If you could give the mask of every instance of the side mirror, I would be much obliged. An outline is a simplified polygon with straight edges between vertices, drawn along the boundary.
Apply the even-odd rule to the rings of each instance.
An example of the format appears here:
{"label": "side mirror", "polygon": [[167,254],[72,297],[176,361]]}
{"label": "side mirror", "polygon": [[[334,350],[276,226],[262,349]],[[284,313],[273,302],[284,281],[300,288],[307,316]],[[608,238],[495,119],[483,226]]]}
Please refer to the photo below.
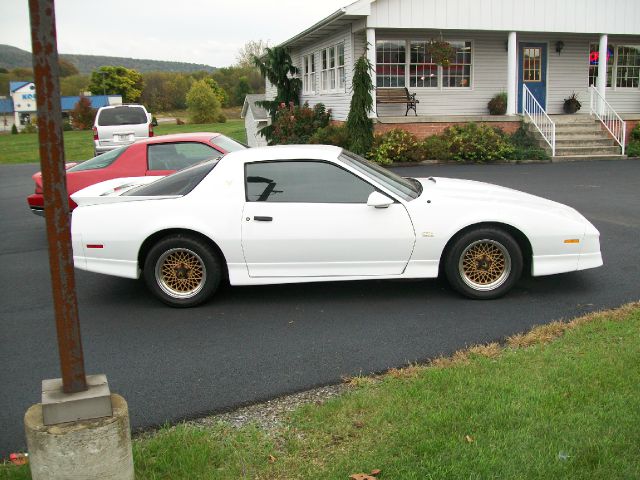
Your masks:
{"label": "side mirror", "polygon": [[367,201],[367,205],[377,208],[386,208],[395,202],[392,199],[381,193],[374,190],[369,196]]}

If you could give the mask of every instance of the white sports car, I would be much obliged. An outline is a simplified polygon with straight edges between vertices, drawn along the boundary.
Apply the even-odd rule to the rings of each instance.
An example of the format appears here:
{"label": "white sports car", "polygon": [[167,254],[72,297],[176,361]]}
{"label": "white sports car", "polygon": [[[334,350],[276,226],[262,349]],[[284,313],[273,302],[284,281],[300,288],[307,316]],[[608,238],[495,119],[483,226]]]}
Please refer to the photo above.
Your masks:
{"label": "white sports car", "polygon": [[71,195],[79,207],[73,211],[72,232],[75,267],[80,269],[129,278],[143,277],[151,291],[163,302],[176,307],[196,306],[212,296],[224,277],[233,285],[248,285],[347,280],[437,277],[441,271],[456,290],[473,299],[497,298],[513,287],[526,267],[534,277],[602,266],[598,229],[573,208],[522,192],[481,182],[440,178],[404,178],[339,147],[305,145],[256,148],[230,153],[221,158],[201,163],[166,177],[119,178],[91,186]]}

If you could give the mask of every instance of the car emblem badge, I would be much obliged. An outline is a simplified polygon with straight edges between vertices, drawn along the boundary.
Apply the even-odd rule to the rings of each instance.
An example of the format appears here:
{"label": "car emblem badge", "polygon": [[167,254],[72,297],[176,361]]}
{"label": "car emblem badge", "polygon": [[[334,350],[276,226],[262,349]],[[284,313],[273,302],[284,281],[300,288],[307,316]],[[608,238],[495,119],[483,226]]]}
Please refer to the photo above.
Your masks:
{"label": "car emblem badge", "polygon": [[422,235],[423,237],[427,237],[430,238],[434,237],[434,233],[432,232],[423,232]]}

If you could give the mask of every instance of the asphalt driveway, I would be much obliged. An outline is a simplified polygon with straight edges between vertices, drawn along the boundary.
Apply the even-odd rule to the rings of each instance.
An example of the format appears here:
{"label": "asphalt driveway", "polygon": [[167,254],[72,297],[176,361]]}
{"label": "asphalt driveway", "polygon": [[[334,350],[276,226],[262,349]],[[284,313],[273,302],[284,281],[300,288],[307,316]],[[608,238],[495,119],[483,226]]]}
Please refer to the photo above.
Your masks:
{"label": "asphalt driveway", "polygon": [[[452,292],[443,281],[381,281],[223,288],[213,301],[197,309],[179,310],[168,308],[153,299],[140,282],[77,271],[77,285],[87,373],[106,373],[112,389],[128,399],[133,428],[147,427],[213,412],[328,383],[339,382],[342,376],[373,372],[450,353],[466,345],[495,340],[540,324],[640,299],[639,241],[640,237],[640,161],[627,160],[553,164],[411,167],[400,170],[406,176],[446,176],[488,181],[557,200],[577,208],[600,229],[605,266],[597,269],[542,278],[524,278],[506,298],[487,302],[467,300]],[[39,401],[41,379],[60,377],[51,300],[44,221],[30,213],[24,199],[34,188],[29,176],[39,168],[35,165],[0,165],[0,414],[0,457],[24,448],[22,417],[28,406]]]}

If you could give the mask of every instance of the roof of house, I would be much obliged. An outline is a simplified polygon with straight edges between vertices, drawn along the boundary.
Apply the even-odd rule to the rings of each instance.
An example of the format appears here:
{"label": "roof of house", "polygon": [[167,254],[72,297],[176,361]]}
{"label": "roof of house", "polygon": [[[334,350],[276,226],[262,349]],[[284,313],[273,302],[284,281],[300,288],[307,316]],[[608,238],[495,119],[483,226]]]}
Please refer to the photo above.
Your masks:
{"label": "roof of house", "polygon": [[14,110],[13,105],[12,99],[8,98],[4,99],[3,97],[1,100],[0,98],[0,113],[13,113]]}
{"label": "roof of house", "polygon": [[265,100],[265,94],[248,94],[245,98],[241,115],[242,118],[244,118],[248,109],[250,109],[255,120],[258,121],[266,121],[269,119],[269,115],[267,111],[263,108],[255,104],[255,102]]}
{"label": "roof of house", "polygon": [[[97,109],[101,107],[109,105],[109,95],[96,95],[94,96],[87,96],[86,98],[90,100],[92,109]],[[64,111],[68,111],[73,110],[74,106],[79,100],[81,96],[62,96],[61,99],[61,109]]]}
{"label": "roof of house", "polygon": [[359,0],[340,9],[279,45],[283,47],[303,48],[351,26],[352,32],[367,28],[390,29],[464,30],[533,32],[598,34],[605,33],[616,35],[640,35],[640,11],[637,0],[607,0],[605,7],[602,2],[580,2],[579,7],[572,3],[553,0],[531,0],[522,3],[511,0],[492,0],[488,2],[473,0]]}
{"label": "roof of house", "polygon": [[13,92],[26,85],[34,82],[26,81],[11,81],[9,86],[10,88],[10,92]]}

